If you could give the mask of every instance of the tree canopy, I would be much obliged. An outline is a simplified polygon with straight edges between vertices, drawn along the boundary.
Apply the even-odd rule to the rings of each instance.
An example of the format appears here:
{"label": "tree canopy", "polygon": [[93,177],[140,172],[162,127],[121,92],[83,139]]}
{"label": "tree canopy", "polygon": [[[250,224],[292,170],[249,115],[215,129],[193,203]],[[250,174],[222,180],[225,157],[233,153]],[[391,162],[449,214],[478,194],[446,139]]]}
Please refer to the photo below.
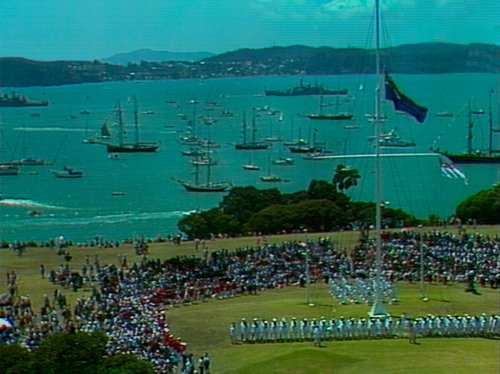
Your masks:
{"label": "tree canopy", "polygon": [[[356,186],[361,176],[356,169],[342,165],[337,165],[331,183],[321,180],[312,180],[307,189],[290,193],[282,193],[276,188],[260,190],[253,186],[232,188],[222,200],[218,208],[192,214],[181,219],[178,224],[179,229],[191,239],[198,238],[209,238],[220,233],[235,236],[253,233],[271,234],[276,233],[299,231],[305,229],[312,231],[327,231],[338,229],[361,227],[374,224],[375,203],[351,202],[345,191]],[[384,212],[385,216],[384,226],[400,225],[406,222],[416,222],[415,218],[403,211],[386,208]]]}
{"label": "tree canopy", "polygon": [[500,186],[498,184],[490,189],[480,191],[474,195],[471,196],[461,203],[458,206],[456,210],[456,216],[464,222],[471,220],[475,220],[479,224],[495,224],[500,223]]}
{"label": "tree canopy", "polygon": [[133,355],[123,354],[112,356],[108,356],[106,351],[107,337],[105,333],[100,331],[90,333],[84,332],[62,332],[50,334],[44,338],[38,348],[32,351],[18,345],[10,345],[0,344],[0,373],[11,374],[33,373],[44,374],[68,373],[91,374],[109,374],[114,373],[119,374],[154,374],[154,369],[149,363],[142,360]]}

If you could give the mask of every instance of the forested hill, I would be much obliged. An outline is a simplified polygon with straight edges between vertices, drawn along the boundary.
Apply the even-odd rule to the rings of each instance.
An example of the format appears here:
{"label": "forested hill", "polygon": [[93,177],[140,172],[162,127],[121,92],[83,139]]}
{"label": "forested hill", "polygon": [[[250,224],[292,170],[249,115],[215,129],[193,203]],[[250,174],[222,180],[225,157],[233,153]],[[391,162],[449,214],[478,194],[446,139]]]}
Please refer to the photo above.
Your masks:
{"label": "forested hill", "polygon": [[[421,43],[381,49],[381,56],[382,65],[387,67],[392,73],[423,74],[469,72],[500,72],[500,46],[485,44],[473,44],[465,45],[442,43]],[[370,49],[350,48],[339,49],[327,47],[315,48],[297,45],[288,47],[274,47],[262,49],[243,49],[214,56],[204,60],[209,62],[232,63],[240,63],[249,62],[254,65],[263,64],[274,66],[285,63],[292,69],[301,69],[307,74],[329,74],[373,72],[375,68],[375,51]]]}
{"label": "forested hill", "polygon": [[[366,49],[295,46],[258,49],[242,49],[213,56],[200,61],[144,61],[122,65],[117,65],[99,61],[35,61],[22,58],[5,57],[0,59],[0,87],[44,86],[125,80],[151,80],[197,78],[212,78],[248,76],[283,75],[327,75],[373,73],[375,68],[375,51]],[[381,56],[383,65],[392,73],[427,74],[482,72],[500,73],[500,46],[481,44],[464,45],[441,43],[423,43],[382,49]]]}

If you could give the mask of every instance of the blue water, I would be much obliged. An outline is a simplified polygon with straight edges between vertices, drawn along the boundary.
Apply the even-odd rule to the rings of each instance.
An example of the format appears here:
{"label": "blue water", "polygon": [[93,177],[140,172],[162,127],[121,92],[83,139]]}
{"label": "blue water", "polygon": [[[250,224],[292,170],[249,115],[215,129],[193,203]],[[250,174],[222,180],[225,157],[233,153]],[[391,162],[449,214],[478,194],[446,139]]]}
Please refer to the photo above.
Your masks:
{"label": "blue water", "polygon": [[[188,122],[178,117],[179,112],[193,116],[192,98],[198,100],[196,115],[218,118],[216,124],[208,127],[198,118],[195,124],[197,134],[222,144],[213,154],[219,163],[212,170],[213,180],[229,180],[236,186],[254,185],[260,188],[276,187],[286,193],[306,189],[312,179],[331,180],[337,163],[355,166],[362,175],[360,185],[348,192],[353,200],[374,200],[374,158],[315,161],[304,160],[276,142],[269,151],[235,151],[234,144],[242,141],[242,120],[244,112],[250,124],[252,108],[268,106],[285,115],[281,122],[278,115],[261,111],[256,119],[258,139],[273,135],[290,140],[299,136],[310,140],[314,133],[336,154],[373,153],[373,146],[367,139],[375,130],[364,114],[374,111],[374,76],[306,77],[310,84],[317,80],[329,87],[348,87],[353,99],[339,102],[340,110],[354,111],[358,129],[344,129],[344,122],[310,121],[304,115],[318,112],[319,97],[264,97],[265,88],[290,88],[298,83],[298,77],[267,77],[201,80],[121,82],[53,87],[34,87],[16,90],[30,97],[50,99],[51,105],[45,108],[1,108],[1,161],[29,156],[55,161],[53,166],[23,167],[20,176],[0,176],[0,240],[46,240],[62,235],[74,241],[86,241],[97,235],[110,239],[164,236],[177,232],[177,221],[187,212],[216,206],[225,194],[189,193],[174,179],[194,179],[190,158],[181,155],[180,133],[188,128]],[[393,112],[389,104],[382,106],[390,119],[384,124],[384,131],[396,126],[403,139],[417,143],[416,147],[395,152],[425,153],[431,145],[454,151],[464,151],[466,143],[467,101],[472,98],[476,107],[488,110],[490,88],[496,90],[497,76],[489,74],[455,74],[451,75],[404,75],[396,77],[398,85],[419,103],[430,108],[426,124],[419,124],[410,118]],[[392,207],[404,209],[422,218],[432,214],[449,218],[460,201],[498,181],[498,167],[494,165],[465,165],[459,167],[467,176],[467,184],[461,179],[450,179],[443,176],[436,156],[382,158],[383,197]],[[121,99],[129,135],[133,137],[133,106],[130,99],[136,94],[141,110],[155,113],[140,116],[141,139],[162,141],[160,150],[153,154],[125,154],[118,159],[110,159],[104,146],[84,144],[83,140],[97,131],[105,120],[115,121],[113,109]],[[272,173],[281,176],[284,182],[269,185],[259,181],[259,176],[268,174],[269,158],[294,157],[294,166],[272,166]],[[488,114],[475,118],[475,147],[484,148],[488,142]],[[82,169],[86,176],[81,179],[56,179],[51,171],[65,165]],[[262,167],[258,172],[244,171],[240,165],[250,160]],[[457,115],[453,118],[437,118],[434,112],[448,109]],[[496,92],[493,97],[493,117],[497,124],[498,112]],[[205,109],[207,100],[219,103],[212,112]],[[232,111],[235,117],[219,117],[222,110]],[[43,211],[41,216],[31,217],[29,210]],[[165,100],[175,100],[179,105],[166,104]],[[337,105],[332,96],[324,100]],[[335,105],[323,110],[334,111]],[[117,191],[124,192],[119,196],[112,195]]]}

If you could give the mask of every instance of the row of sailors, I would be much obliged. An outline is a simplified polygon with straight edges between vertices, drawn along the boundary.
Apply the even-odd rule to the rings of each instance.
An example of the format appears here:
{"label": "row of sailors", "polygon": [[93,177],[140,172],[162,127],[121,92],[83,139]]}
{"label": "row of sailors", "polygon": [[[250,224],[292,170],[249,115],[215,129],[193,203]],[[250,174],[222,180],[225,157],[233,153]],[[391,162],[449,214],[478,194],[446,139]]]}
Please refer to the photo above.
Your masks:
{"label": "row of sailors", "polygon": [[326,319],[322,317],[318,320],[314,319],[310,320],[306,318],[300,320],[293,318],[289,321],[284,318],[279,320],[274,318],[270,321],[255,318],[251,321],[247,321],[244,317],[239,323],[233,322],[229,329],[229,336],[232,344],[249,343],[280,342],[330,340],[345,340],[408,337],[412,336],[419,337],[500,337],[500,315],[489,315],[483,314],[478,316],[460,315],[434,316],[430,315],[413,319],[409,319],[404,315],[398,318],[352,318]]}

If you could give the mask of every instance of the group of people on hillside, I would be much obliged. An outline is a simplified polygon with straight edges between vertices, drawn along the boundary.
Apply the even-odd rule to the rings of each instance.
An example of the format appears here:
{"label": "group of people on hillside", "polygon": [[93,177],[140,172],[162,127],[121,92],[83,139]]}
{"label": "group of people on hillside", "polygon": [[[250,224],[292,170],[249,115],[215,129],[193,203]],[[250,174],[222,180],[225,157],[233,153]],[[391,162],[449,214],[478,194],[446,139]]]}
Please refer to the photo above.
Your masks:
{"label": "group of people on hillside", "polygon": [[[313,282],[325,282],[342,277],[349,278],[371,279],[375,273],[375,250],[371,240],[365,240],[350,253],[343,249],[337,249],[328,237],[302,242],[265,243],[259,246],[242,248],[232,251],[222,249],[205,256],[180,256],[163,261],[142,256],[142,262],[132,263],[121,256],[119,265],[101,264],[97,255],[92,262],[88,257],[80,272],[83,283],[92,289],[91,296],[81,298],[71,307],[60,300],[60,294],[51,302],[45,303],[43,313],[35,313],[28,301],[24,306],[3,308],[2,312],[14,321],[15,329],[2,339],[9,343],[20,343],[34,350],[43,337],[54,331],[105,331],[109,338],[108,349],[110,353],[129,352],[152,363],[158,372],[167,373],[179,368],[186,372],[196,365],[196,360],[188,358],[185,342],[175,337],[166,322],[164,306],[183,304],[217,298],[226,298],[246,293],[257,293],[265,290],[293,285],[303,285],[306,278]],[[402,232],[384,235],[382,242],[383,276],[391,281],[416,279],[420,266],[420,252],[424,252],[424,269],[427,281],[455,282],[473,279],[480,284],[496,287],[500,285],[500,266],[498,259],[500,252],[500,239],[477,235],[456,235],[436,231],[421,235],[417,232]],[[359,336],[372,329],[371,321],[350,320],[341,326],[361,326],[352,336]],[[264,330],[263,340],[284,340],[286,335],[280,336],[270,330]],[[308,325],[324,334],[332,334],[338,329],[323,330],[324,321],[316,321],[317,328],[312,322]],[[56,274],[72,274],[74,264],[66,262]],[[257,335],[244,335],[245,340],[257,339]],[[267,326],[273,326],[275,321],[269,321]],[[323,340],[328,335],[317,335]]]}

